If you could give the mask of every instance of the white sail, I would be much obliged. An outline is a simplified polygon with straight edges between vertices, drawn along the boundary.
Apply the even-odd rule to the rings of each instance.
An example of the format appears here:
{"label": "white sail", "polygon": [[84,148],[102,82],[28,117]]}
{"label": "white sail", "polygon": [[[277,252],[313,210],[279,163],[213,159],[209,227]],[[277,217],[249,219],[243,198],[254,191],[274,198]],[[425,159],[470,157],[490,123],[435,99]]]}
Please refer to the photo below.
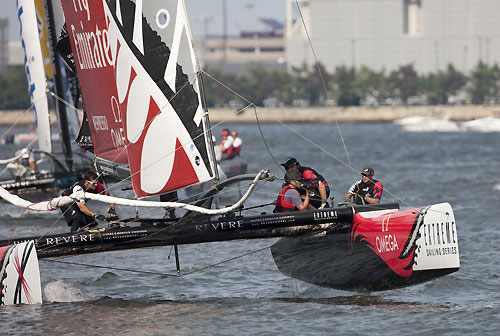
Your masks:
{"label": "white sail", "polygon": [[38,145],[40,150],[48,152],[52,152],[51,134],[50,127],[49,112],[47,100],[47,86],[44,69],[44,62],[41,50],[35,5],[34,0],[17,0],[18,12],[18,17],[20,22],[21,40],[25,55],[25,65],[30,96],[33,107],[35,119],[35,125],[38,138]]}

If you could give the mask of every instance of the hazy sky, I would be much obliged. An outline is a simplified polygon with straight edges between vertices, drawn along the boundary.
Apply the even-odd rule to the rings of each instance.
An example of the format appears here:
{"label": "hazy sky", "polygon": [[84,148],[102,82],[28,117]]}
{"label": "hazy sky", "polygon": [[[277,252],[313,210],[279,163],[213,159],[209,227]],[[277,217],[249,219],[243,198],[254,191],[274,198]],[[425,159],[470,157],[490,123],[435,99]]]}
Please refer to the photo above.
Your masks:
{"label": "hazy sky", "polygon": [[[283,23],[285,18],[285,0],[227,0],[227,6],[228,18],[227,22],[229,35],[237,35],[242,30],[250,30],[257,29],[261,27],[257,22],[257,18],[264,17],[277,19]],[[209,22],[207,26],[209,34],[222,34],[223,27],[222,16],[222,4],[224,0],[185,0],[191,27],[193,34],[203,34],[205,27],[200,19],[203,17],[212,17],[213,21]],[[17,17],[17,11],[16,0],[2,0],[0,16],[9,18],[9,40],[19,40],[19,25]]]}

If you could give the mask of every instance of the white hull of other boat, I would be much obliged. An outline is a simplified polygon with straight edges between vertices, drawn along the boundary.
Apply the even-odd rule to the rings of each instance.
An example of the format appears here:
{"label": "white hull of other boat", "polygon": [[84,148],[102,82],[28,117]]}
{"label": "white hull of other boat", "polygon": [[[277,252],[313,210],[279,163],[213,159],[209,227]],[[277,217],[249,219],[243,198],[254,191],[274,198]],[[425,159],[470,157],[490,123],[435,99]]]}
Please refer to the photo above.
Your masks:
{"label": "white hull of other boat", "polygon": [[455,122],[445,118],[428,116],[416,116],[400,119],[393,122],[396,124],[402,126],[403,129],[408,132],[456,132],[461,131],[460,126]]}
{"label": "white hull of other boat", "polygon": [[485,133],[490,132],[500,132],[500,118],[488,117],[473,120],[461,123],[461,127],[466,131],[473,132],[481,132]]}

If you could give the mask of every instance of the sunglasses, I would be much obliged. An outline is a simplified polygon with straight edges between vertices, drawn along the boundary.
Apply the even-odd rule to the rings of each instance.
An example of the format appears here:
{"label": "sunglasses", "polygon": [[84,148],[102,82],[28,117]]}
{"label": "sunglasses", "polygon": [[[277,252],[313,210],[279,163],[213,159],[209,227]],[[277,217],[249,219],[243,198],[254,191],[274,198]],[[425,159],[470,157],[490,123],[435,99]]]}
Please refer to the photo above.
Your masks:
{"label": "sunglasses", "polygon": [[97,183],[97,181],[91,181],[87,180],[88,183],[92,185],[96,185]]}

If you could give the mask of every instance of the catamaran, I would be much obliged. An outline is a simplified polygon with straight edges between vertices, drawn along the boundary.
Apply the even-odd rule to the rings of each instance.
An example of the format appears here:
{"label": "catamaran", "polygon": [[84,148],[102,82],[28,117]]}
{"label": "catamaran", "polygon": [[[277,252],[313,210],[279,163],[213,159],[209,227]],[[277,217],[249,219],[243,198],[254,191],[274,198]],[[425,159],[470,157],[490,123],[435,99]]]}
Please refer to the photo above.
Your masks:
{"label": "catamaran", "polygon": [[[243,216],[244,204],[260,181],[276,179],[267,171],[237,176],[218,183],[209,118],[204,103],[203,87],[183,0],[140,1],[123,0],[83,1],[63,0],[62,4],[74,61],[83,95],[95,155],[110,168],[104,173],[114,173],[116,166],[129,173],[136,199],[125,199],[82,192],[34,204],[0,189],[0,196],[14,204],[35,211],[51,211],[82,198],[135,207],[183,208],[186,212],[182,217],[173,219],[125,218],[92,230],[13,239],[0,242],[0,272],[1,304],[38,303],[42,301],[38,263],[39,259],[151,247],[174,246],[178,262],[177,246],[229,240],[281,238],[270,248],[277,267],[285,275],[317,285],[346,290],[385,290],[417,284],[457,271],[460,266],[456,221],[451,206],[446,203],[400,210],[398,204],[352,205],[306,211]],[[146,198],[210,181],[215,181],[213,188],[192,204],[150,201]],[[214,196],[233,182],[249,181],[251,186],[237,203],[225,208],[212,210],[211,205]]]}
{"label": "catamaran", "polygon": [[[93,165],[90,158],[81,154],[74,141],[77,137],[80,127],[76,110],[78,98],[78,86],[76,79],[61,61],[55,50],[56,32],[61,30],[64,21],[59,2],[54,0],[38,0],[34,1],[18,0],[18,14],[21,30],[21,38],[25,56],[25,66],[33,112],[36,135],[25,150],[19,152],[10,159],[0,160],[1,164],[7,165],[2,174],[11,171],[15,177],[0,181],[0,186],[7,190],[21,194],[45,193],[71,186],[82,173]],[[55,104],[62,148],[62,153],[57,153],[54,142],[49,115],[49,105],[51,101]],[[36,170],[28,166],[28,156],[36,165]],[[39,148],[32,148],[32,144],[36,140]]]}

